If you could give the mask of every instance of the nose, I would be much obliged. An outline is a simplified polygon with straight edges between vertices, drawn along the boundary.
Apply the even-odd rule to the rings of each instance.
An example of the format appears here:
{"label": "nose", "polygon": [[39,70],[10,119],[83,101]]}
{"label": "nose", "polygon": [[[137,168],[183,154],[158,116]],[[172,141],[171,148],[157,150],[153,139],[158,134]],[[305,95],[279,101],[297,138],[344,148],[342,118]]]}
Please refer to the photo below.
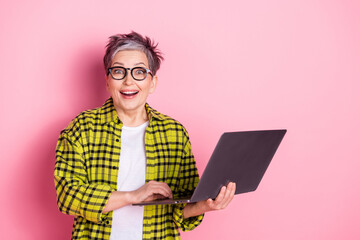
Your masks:
{"label": "nose", "polygon": [[123,78],[123,83],[127,85],[129,85],[133,84],[135,80],[132,76],[129,70],[126,71],[128,71],[124,79]]}

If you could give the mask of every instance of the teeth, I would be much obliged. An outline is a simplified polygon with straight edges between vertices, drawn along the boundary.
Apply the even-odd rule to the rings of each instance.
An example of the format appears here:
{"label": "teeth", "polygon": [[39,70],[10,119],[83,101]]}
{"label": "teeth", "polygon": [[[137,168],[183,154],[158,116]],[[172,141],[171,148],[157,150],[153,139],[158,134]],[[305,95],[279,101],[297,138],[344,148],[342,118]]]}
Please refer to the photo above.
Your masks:
{"label": "teeth", "polygon": [[131,94],[135,94],[139,92],[137,91],[121,91],[122,94],[130,95]]}

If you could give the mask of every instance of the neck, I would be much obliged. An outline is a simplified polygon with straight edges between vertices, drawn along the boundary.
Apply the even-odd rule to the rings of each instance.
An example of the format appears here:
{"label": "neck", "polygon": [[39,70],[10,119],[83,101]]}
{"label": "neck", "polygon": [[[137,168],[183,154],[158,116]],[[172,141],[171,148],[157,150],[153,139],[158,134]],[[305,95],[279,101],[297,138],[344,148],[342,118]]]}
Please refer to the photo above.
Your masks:
{"label": "neck", "polygon": [[116,109],[117,114],[119,118],[123,123],[125,126],[132,127],[138,126],[148,121],[148,118],[147,113],[145,107],[143,107],[140,109],[125,111],[122,109]]}

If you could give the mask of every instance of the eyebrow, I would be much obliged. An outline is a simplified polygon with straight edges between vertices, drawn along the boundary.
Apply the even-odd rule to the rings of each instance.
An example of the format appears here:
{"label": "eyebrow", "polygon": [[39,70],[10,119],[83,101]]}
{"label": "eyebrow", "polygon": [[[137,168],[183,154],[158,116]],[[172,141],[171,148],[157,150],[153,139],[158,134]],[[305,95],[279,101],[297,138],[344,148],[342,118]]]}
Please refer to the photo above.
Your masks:
{"label": "eyebrow", "polygon": [[135,66],[143,64],[145,66],[146,66],[145,63],[141,62],[134,64]]}
{"label": "eyebrow", "polygon": [[[134,66],[140,65],[143,64],[146,68],[146,64],[142,62],[137,62],[139,63],[135,63]],[[113,65],[117,64],[121,66],[125,66],[124,65],[123,63],[115,62],[114,61]]]}

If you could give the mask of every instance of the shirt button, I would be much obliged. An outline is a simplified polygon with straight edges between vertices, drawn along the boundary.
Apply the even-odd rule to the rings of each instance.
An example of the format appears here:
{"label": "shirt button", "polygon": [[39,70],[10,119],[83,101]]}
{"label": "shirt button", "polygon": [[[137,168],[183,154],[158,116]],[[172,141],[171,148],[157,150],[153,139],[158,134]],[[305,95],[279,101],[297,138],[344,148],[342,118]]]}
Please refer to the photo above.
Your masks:
{"label": "shirt button", "polygon": [[106,221],[106,224],[109,224],[109,221]]}
{"label": "shirt button", "polygon": [[116,139],[116,142],[119,142],[119,139]]}
{"label": "shirt button", "polygon": [[117,167],[115,166],[112,167],[113,169],[117,169]]}

